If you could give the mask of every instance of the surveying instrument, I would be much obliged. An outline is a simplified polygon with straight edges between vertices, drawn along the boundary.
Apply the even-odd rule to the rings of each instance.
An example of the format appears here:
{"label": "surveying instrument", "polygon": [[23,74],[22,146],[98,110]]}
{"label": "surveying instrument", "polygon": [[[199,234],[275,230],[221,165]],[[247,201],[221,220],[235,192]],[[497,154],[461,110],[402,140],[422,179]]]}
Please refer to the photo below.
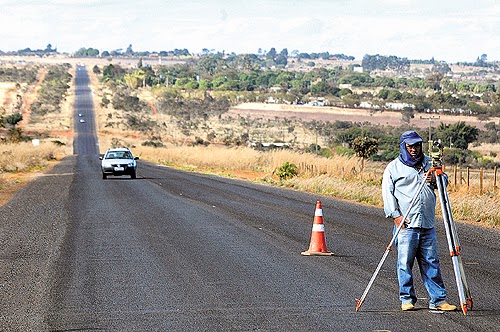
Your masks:
{"label": "surveying instrument", "polygon": [[461,258],[460,251],[461,250],[456,225],[453,219],[452,212],[446,187],[442,167],[443,145],[438,141],[429,141],[429,155],[432,160],[432,166],[425,174],[415,195],[410,202],[409,208],[404,215],[402,221],[397,228],[384,254],[360,299],[356,299],[356,311],[358,311],[365,299],[373,283],[388,255],[401,229],[405,226],[405,222],[418,196],[426,183],[428,176],[432,175],[435,177],[438,191],[449,250],[453,265],[454,271],[460,302],[460,306],[464,315],[466,315],[468,309],[472,309],[473,303],[471,294],[466,279]]}

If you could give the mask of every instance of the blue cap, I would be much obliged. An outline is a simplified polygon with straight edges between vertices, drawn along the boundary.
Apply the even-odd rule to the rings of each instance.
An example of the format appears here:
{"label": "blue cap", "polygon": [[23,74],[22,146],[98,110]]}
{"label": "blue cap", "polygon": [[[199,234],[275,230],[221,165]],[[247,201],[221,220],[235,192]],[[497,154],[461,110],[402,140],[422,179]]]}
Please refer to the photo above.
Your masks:
{"label": "blue cap", "polygon": [[411,130],[403,133],[400,138],[400,143],[404,143],[403,142],[409,145],[413,145],[420,142],[423,142],[423,140],[415,131]]}

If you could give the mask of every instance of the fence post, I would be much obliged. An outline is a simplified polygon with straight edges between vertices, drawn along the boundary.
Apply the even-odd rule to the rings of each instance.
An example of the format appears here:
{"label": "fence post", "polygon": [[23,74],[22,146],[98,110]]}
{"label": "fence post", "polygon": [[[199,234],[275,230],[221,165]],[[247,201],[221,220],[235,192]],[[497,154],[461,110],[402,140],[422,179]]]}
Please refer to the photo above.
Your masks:
{"label": "fence post", "polygon": [[496,193],[497,183],[497,166],[495,166],[494,169],[494,179],[493,192]]}
{"label": "fence post", "polygon": [[454,179],[454,188],[456,191],[457,187],[457,165],[454,165],[454,171],[453,169]]}
{"label": "fence post", "polygon": [[466,171],[467,169],[466,175],[467,173],[467,191],[469,191],[470,187],[470,174],[469,167],[467,167],[467,168]]}
{"label": "fence post", "polygon": [[462,167],[460,167],[459,170],[460,181],[460,185],[462,185],[463,181]]}
{"label": "fence post", "polygon": [[480,170],[480,183],[479,194],[482,195],[483,191],[483,167],[481,167]]}

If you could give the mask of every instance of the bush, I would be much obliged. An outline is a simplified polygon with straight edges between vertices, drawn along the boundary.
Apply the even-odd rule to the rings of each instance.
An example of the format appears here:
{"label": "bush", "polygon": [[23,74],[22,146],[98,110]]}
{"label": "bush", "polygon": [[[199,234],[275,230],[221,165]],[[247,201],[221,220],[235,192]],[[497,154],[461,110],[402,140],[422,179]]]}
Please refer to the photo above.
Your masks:
{"label": "bush", "polygon": [[353,150],[346,148],[342,146],[336,146],[335,148],[335,152],[336,154],[341,156],[345,156],[349,157],[354,155],[355,153]]}
{"label": "bush", "polygon": [[67,145],[59,140],[53,140],[52,143],[57,146],[65,146]]}
{"label": "bush", "polygon": [[294,164],[287,162],[286,161],[283,165],[278,168],[275,174],[279,177],[280,180],[283,180],[297,176],[298,172],[298,167]]}
{"label": "bush", "polygon": [[146,141],[141,144],[143,146],[148,146],[156,148],[161,147],[165,146],[164,145],[162,142],[154,141]]}

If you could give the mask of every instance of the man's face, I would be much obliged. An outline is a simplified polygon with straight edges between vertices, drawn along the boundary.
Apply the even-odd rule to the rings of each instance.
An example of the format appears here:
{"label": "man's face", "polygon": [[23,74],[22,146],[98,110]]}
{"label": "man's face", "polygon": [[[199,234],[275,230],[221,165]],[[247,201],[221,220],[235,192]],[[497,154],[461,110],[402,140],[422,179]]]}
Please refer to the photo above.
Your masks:
{"label": "man's face", "polygon": [[420,155],[422,147],[422,143],[420,142],[412,145],[410,145],[406,144],[406,149],[410,155],[414,158],[416,158]]}

